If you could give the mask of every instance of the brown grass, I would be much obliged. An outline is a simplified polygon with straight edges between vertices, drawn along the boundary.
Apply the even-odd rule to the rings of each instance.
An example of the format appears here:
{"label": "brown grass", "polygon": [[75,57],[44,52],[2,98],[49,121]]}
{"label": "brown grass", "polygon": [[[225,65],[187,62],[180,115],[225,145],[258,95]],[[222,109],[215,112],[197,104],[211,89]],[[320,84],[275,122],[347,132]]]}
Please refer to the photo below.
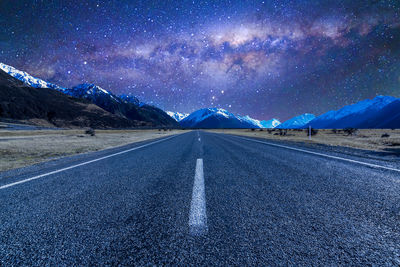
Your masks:
{"label": "brown grass", "polygon": [[[335,133],[331,130],[318,130],[318,133],[309,140],[305,130],[298,131],[294,130],[288,130],[286,136],[282,136],[278,135],[279,131],[277,128],[270,133],[265,128],[261,132],[258,128],[254,131],[244,129],[225,130],[210,130],[215,132],[240,135],[252,137],[256,137],[274,140],[278,140],[302,142],[335,146],[350,147],[360,149],[386,152],[392,149],[399,149],[400,153],[400,129],[393,130],[389,129],[359,129],[356,135],[350,136],[342,131]],[[381,136],[386,133],[391,136],[384,138]]]}
{"label": "brown grass", "polygon": [[36,163],[50,160],[65,156],[101,150],[124,145],[136,142],[163,137],[185,132],[181,130],[164,131],[152,130],[96,130],[95,136],[86,135],[84,130],[62,130],[58,131],[50,130],[18,131],[9,131],[0,129],[0,171],[31,165]]}

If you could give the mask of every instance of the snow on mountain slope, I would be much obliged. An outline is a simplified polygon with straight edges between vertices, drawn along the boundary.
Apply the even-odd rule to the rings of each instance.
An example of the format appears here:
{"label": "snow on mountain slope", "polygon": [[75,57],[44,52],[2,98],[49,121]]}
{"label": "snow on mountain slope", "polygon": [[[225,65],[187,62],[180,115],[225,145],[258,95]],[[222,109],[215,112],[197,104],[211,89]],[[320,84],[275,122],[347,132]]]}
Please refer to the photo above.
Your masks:
{"label": "snow on mountain slope", "polygon": [[275,128],[286,129],[296,129],[304,127],[308,123],[315,118],[315,115],[307,113],[301,115],[290,119],[279,125]]}
{"label": "snow on mountain slope", "polygon": [[221,116],[227,118],[235,118],[235,116],[227,111],[223,109],[217,108],[205,108],[196,111],[192,113],[184,119],[185,122],[189,122],[189,121],[194,123],[203,121],[205,119],[211,116]]}
{"label": "snow on mountain slope", "polygon": [[282,123],[278,120],[274,118],[275,119],[273,119],[266,121],[265,120],[261,121],[260,120],[260,124],[262,125],[262,128],[274,128],[281,124]]}
{"label": "snow on mountain slope", "polygon": [[378,96],[373,99],[367,99],[351,105],[346,106],[336,111],[330,111],[317,117],[308,123],[314,128],[324,129],[335,128],[346,128],[350,127],[357,128],[367,128],[371,127],[369,122],[369,118],[376,116],[384,107],[393,102],[397,98],[389,96]]}
{"label": "snow on mountain slope", "polygon": [[264,128],[260,121],[252,118],[250,116],[246,115],[247,116],[237,116],[237,117],[240,121],[245,122],[249,124],[253,125],[254,128]]}
{"label": "snow on mountain slope", "polygon": [[72,88],[65,89],[65,93],[71,96],[82,98],[90,99],[94,97],[100,97],[98,96],[108,97],[112,98],[119,102],[121,101],[114,95],[108,91],[94,84],[80,84]]}
{"label": "snow on mountain slope", "polygon": [[21,71],[13,67],[0,62],[0,69],[17,79],[25,83],[30,86],[37,88],[49,88],[56,89],[61,91],[64,89],[63,88],[56,85],[34,77],[27,73],[23,71]]}
{"label": "snow on mountain slope", "polygon": [[142,103],[140,101],[136,96],[129,94],[122,94],[118,96],[124,103],[130,103],[135,105],[138,106]]}
{"label": "snow on mountain slope", "polygon": [[178,122],[182,120],[188,116],[190,115],[187,113],[174,112],[170,111],[166,111],[166,113]]}

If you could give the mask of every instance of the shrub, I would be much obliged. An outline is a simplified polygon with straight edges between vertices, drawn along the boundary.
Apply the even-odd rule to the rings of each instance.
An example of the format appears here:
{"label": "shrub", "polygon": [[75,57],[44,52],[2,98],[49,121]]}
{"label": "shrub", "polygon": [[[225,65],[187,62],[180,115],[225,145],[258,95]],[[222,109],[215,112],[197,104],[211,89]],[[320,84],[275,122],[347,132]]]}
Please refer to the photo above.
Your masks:
{"label": "shrub", "polygon": [[287,135],[287,131],[289,130],[285,129],[279,129],[279,135],[282,136],[286,136]]}
{"label": "shrub", "polygon": [[350,135],[352,136],[357,134],[358,129],[354,128],[346,128],[342,130],[346,133],[348,134],[346,135]]}
{"label": "shrub", "polygon": [[391,136],[387,133],[385,133],[381,135],[381,138],[387,138]]}
{"label": "shrub", "polygon": [[268,134],[270,134],[275,130],[272,129],[267,129]]}
{"label": "shrub", "polygon": [[332,129],[332,133],[337,134],[338,133],[337,129]]}
{"label": "shrub", "polygon": [[90,128],[86,130],[85,133],[86,135],[95,136],[95,130],[91,128]]}
{"label": "shrub", "polygon": [[265,129],[261,128],[260,127],[259,131],[263,131]]}
{"label": "shrub", "polygon": [[251,128],[251,131],[255,131],[255,129],[253,128]]}

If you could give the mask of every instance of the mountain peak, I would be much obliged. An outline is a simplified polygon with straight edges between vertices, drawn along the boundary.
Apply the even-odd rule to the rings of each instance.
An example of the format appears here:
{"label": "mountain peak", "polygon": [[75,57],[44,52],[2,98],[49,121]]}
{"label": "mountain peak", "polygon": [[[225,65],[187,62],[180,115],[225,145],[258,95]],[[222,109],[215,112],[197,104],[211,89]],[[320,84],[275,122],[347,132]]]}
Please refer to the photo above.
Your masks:
{"label": "mountain peak", "polygon": [[188,116],[190,115],[187,113],[174,112],[170,111],[166,111],[167,114],[178,122],[179,122],[184,119]]}
{"label": "mountain peak", "polygon": [[265,120],[261,121],[260,120],[260,124],[262,125],[262,128],[274,128],[281,124],[282,123],[278,120],[274,118],[273,119],[266,121]]}

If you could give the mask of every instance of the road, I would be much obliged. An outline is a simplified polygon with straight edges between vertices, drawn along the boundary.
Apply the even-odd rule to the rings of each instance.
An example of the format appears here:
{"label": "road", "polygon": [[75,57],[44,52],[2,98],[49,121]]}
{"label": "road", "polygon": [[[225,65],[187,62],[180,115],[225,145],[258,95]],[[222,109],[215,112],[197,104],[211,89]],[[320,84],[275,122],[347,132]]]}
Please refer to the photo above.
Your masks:
{"label": "road", "polygon": [[155,141],[149,141],[110,150],[78,156],[0,174],[0,265],[60,266],[109,265],[225,265],[306,265],[357,265],[399,266],[400,262],[400,168],[381,162],[336,153],[289,146],[253,139],[199,131],[187,133]]}

